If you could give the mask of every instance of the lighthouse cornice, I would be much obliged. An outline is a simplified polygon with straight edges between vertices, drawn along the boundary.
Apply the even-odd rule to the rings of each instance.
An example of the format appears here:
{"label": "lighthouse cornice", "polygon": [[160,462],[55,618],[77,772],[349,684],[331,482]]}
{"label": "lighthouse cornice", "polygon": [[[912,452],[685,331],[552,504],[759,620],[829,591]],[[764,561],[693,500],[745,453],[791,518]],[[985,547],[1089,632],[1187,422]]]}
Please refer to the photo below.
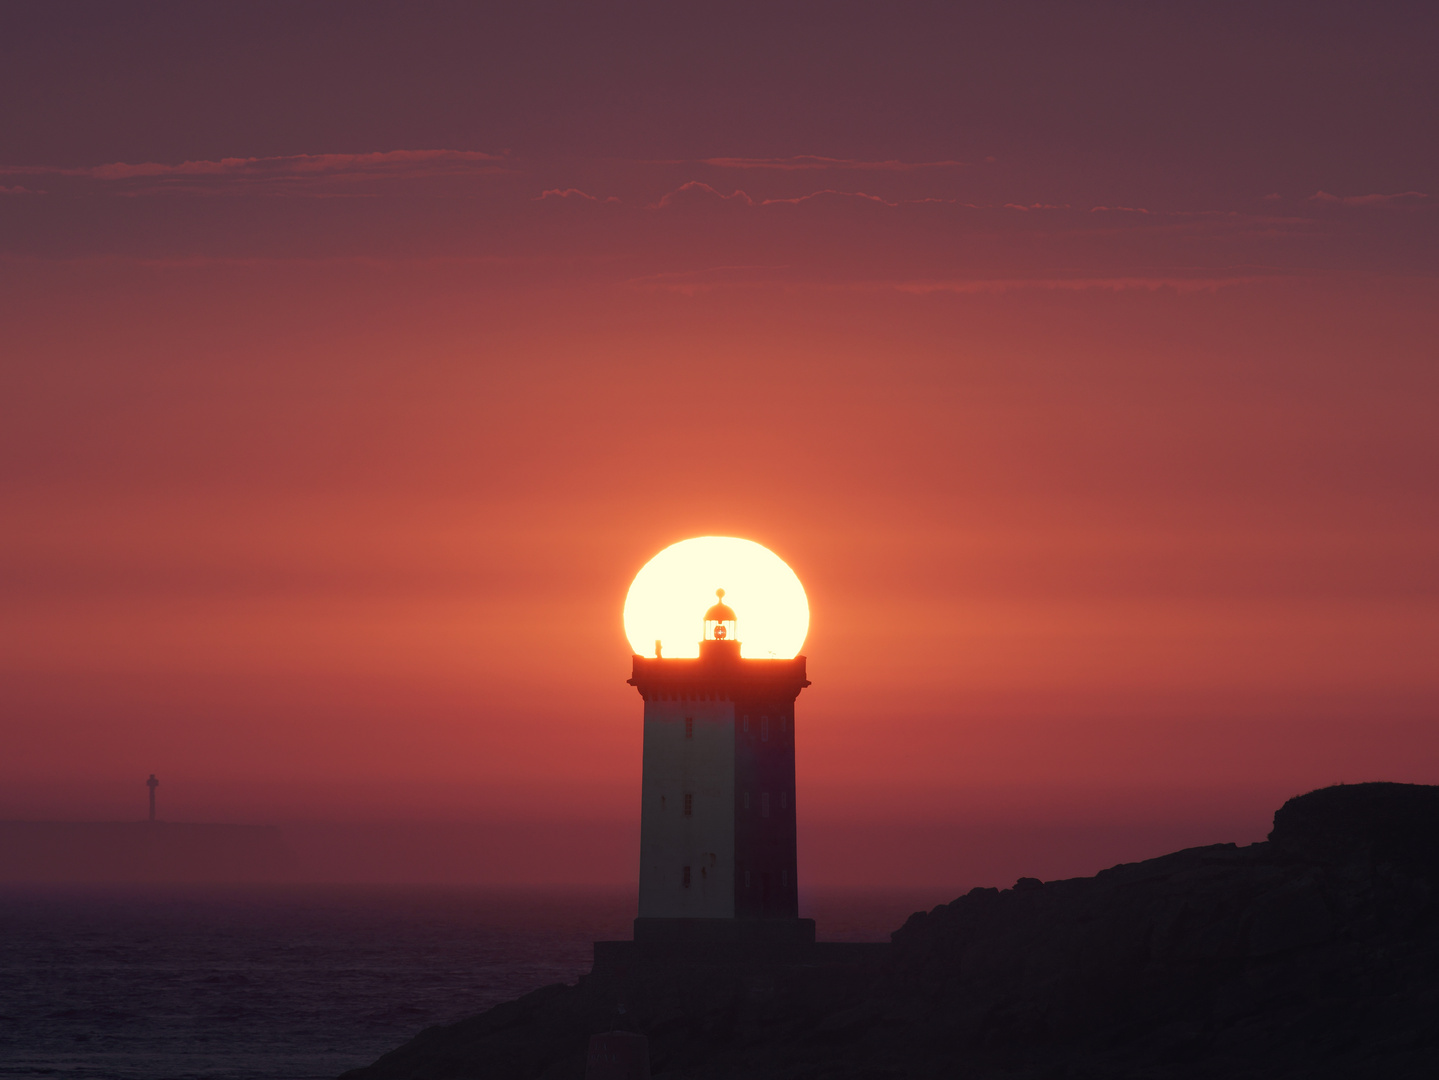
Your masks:
{"label": "lighthouse cornice", "polygon": [[806,658],[801,656],[790,659],[750,659],[730,656],[691,658],[651,658],[634,654],[632,675],[627,684],[633,685],[646,701],[670,696],[706,700],[733,700],[758,696],[795,698],[810,683],[806,676]]}

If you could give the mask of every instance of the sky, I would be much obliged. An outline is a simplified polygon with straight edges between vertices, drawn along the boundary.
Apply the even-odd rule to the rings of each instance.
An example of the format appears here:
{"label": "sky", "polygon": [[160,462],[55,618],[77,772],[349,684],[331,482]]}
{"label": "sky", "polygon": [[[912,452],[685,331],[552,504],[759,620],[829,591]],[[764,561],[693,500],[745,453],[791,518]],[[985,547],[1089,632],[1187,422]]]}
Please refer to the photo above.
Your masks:
{"label": "sky", "polygon": [[170,818],[389,830],[378,866],[430,826],[438,867],[458,835],[490,837],[445,872],[493,880],[629,881],[636,871],[641,718],[620,614],[632,575],[665,545],[695,535],[742,535],[774,549],[803,580],[813,612],[797,724],[801,879],[816,884],[965,886],[1077,873],[1195,843],[1260,840],[1283,799],[1321,785],[1379,779],[1439,784],[1439,70],[1439,14],[1423,4],[281,4],[3,4],[0,22],[0,818],[87,820],[142,817],[150,772]]}

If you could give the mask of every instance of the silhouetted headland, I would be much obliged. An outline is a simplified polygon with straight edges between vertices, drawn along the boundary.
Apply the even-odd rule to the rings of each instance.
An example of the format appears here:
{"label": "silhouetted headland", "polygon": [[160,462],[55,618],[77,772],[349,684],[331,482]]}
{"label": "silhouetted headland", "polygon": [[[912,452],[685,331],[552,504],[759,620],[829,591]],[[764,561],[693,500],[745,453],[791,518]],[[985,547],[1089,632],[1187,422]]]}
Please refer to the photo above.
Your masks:
{"label": "silhouetted headland", "polygon": [[887,946],[704,950],[598,942],[595,969],[575,986],[550,986],[456,1024],[429,1029],[346,1080],[580,1079],[591,1034],[612,1030],[644,1032],[656,1077],[1264,1077],[1401,1077],[1439,1075],[1439,787],[1374,783],[1326,788],[1289,800],[1277,813],[1267,843],[1193,848],[1083,878],[1048,882],[1023,877],[1010,890],[979,889],[907,921]]}

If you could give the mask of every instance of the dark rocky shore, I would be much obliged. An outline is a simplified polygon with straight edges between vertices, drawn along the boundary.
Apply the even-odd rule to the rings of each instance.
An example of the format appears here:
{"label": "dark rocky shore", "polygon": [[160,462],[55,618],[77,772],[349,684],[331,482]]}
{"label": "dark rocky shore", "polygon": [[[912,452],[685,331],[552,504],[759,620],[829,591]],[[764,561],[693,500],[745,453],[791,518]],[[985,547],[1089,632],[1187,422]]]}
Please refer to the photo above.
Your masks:
{"label": "dark rocky shore", "polygon": [[345,1080],[580,1079],[590,1034],[619,1028],[647,1034],[655,1077],[851,1078],[870,1077],[1142,1078],[1439,1077],[1439,787],[1377,783],[1327,788],[1290,800],[1277,813],[1267,843],[1196,848],[1066,881],[1021,880],[1010,890],[979,889],[906,922],[886,949],[805,951],[781,962],[739,954],[606,962],[575,986],[551,986],[454,1025],[432,1028]]}

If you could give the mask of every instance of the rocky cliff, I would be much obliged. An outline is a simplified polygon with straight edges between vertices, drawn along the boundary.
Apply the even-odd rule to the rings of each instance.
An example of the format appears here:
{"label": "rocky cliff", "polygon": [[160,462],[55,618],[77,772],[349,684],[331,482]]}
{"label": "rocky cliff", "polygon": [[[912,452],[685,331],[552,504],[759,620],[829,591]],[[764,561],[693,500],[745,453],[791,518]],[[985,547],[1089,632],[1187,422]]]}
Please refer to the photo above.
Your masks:
{"label": "rocky cliff", "polygon": [[1011,890],[978,889],[905,923],[887,951],[813,954],[778,962],[758,957],[650,959],[589,975],[575,987],[552,986],[458,1024],[431,1029],[346,1080],[582,1078],[588,1035],[617,1027],[647,1033],[656,1077],[1004,1077],[1008,1078],[1401,1077],[1439,1075],[1439,787],[1365,783],[1325,789],[1292,799],[1279,810],[1267,843],[1197,848],[1067,881],[1019,880]]}

